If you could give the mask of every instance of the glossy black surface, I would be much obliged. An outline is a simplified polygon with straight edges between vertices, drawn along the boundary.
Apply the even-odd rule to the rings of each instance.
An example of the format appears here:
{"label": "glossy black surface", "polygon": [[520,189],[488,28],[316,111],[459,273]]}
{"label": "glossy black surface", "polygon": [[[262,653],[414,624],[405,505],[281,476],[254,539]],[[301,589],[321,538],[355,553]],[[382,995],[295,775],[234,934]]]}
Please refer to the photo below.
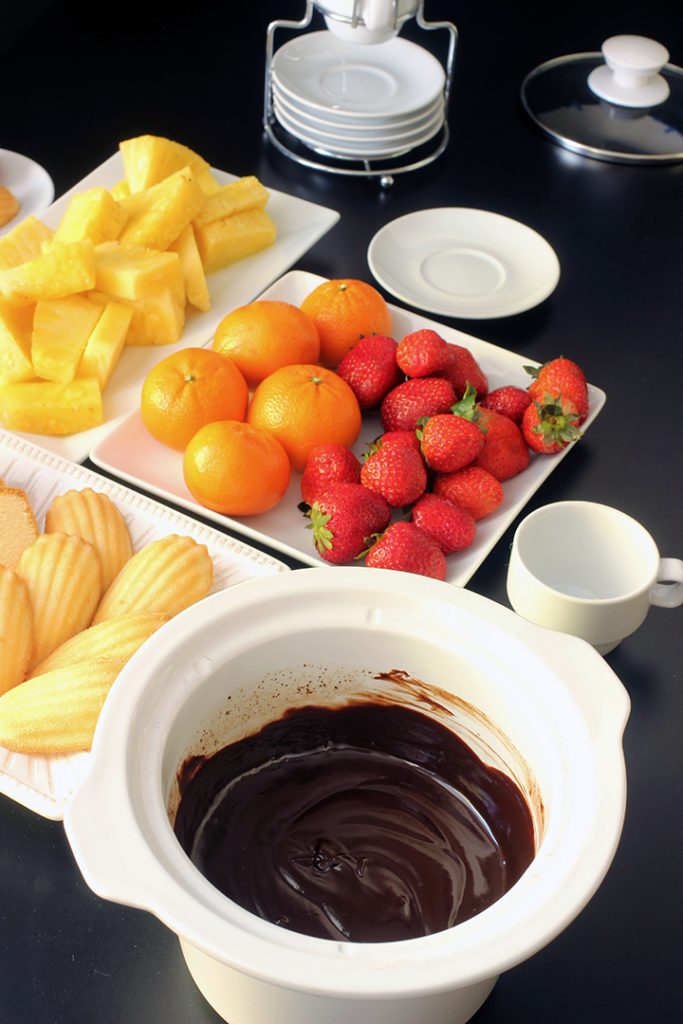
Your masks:
{"label": "glossy black surface", "polygon": [[[216,166],[238,173],[257,173],[265,184],[338,209],[342,220],[297,266],[323,275],[369,277],[365,251],[372,236],[386,221],[419,208],[456,205],[484,208],[517,218],[544,234],[558,252],[563,272],[555,294],[537,309],[501,321],[451,321],[451,325],[540,361],[561,353],[573,356],[607,395],[607,406],[588,434],[534,497],[529,508],[564,498],[592,499],[618,506],[648,526],[664,555],[683,556],[681,472],[683,166],[635,167],[592,161],[561,150],[536,130],[521,109],[518,90],[525,75],[543,61],[565,54],[597,50],[604,38],[624,31],[648,35],[667,45],[674,63],[683,65],[683,28],[675,4],[581,0],[540,11],[537,5],[426,0],[427,17],[455,19],[460,31],[450,119],[451,144],[440,161],[381,192],[376,182],[346,180],[305,171],[264,145],[261,127],[266,26],[275,17],[300,17],[304,0],[220,5],[199,0],[187,7],[148,2],[102,7],[83,2],[32,2],[4,12],[0,42],[0,147],[28,154],[50,170],[58,195],[113,152],[119,139],[145,132],[169,135],[197,149]],[[624,738],[630,791],[623,839],[607,878],[583,914],[546,949],[502,977],[474,1024],[651,1024],[680,1020],[681,872],[683,781],[681,642],[683,611],[653,610],[643,628],[607,658],[629,691],[633,708]],[[176,938],[149,915],[103,902],[88,891],[73,861],[61,828],[0,797],[0,1021],[4,1024],[216,1024],[219,1019],[196,990],[184,966]],[[510,529],[471,581],[470,588],[504,603]]]}

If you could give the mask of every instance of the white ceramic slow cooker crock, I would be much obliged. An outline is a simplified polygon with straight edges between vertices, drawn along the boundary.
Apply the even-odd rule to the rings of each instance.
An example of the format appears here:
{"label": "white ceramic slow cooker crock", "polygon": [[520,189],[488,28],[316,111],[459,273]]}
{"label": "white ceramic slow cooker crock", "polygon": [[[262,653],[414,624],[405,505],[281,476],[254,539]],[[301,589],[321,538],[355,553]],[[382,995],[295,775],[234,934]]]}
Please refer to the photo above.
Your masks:
{"label": "white ceramic slow cooker crock", "polygon": [[[66,832],[87,884],[102,897],[150,911],[178,935],[192,976],[212,1007],[231,1024],[409,1024],[458,1024],[468,1020],[489,994],[499,974],[541,949],[577,915],[601,882],[619,842],[625,805],[625,771],[621,741],[630,706],[625,690],[601,657],[584,641],[536,627],[484,597],[429,579],[385,570],[316,568],[251,581],[217,594],[186,610],[152,637],[124,669],[106,702],[95,737],[90,774],[65,815]],[[422,710],[447,723],[489,763],[508,772],[523,789],[532,811],[538,851],[532,863],[511,890],[484,912],[444,932],[409,941],[359,944],[318,939],[288,931],[248,913],[214,888],[193,865],[176,840],[171,822],[178,801],[177,774],[187,755],[209,752],[277,717],[288,706],[372,698],[374,693]]]}

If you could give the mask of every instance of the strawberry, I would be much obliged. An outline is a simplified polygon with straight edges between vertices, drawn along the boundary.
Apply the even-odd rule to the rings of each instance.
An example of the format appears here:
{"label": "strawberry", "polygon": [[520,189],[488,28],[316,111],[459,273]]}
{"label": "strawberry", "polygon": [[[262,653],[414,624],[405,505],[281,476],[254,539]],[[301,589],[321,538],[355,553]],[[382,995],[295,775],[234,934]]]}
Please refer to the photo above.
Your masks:
{"label": "strawberry", "polygon": [[522,423],[522,430],[525,441],[532,450],[544,454],[553,454],[562,450],[570,443],[581,437],[581,432],[578,428],[580,419],[576,404],[562,396],[553,396],[548,393],[542,401],[534,400],[525,412]]}
{"label": "strawberry", "polygon": [[445,555],[465,550],[473,543],[476,532],[475,519],[468,510],[451,502],[446,498],[433,493],[425,493],[414,505],[411,514],[412,522],[435,539]]}
{"label": "strawberry", "polygon": [[478,425],[485,431],[485,445],[477,457],[475,464],[487,470],[501,482],[513,477],[528,467],[530,459],[528,448],[520,429],[511,419],[492,410],[479,407]]}
{"label": "strawberry", "polygon": [[323,559],[334,564],[344,564],[359,556],[367,547],[371,537],[386,528],[391,516],[389,505],[383,497],[357,483],[342,482],[333,484],[325,491],[321,492],[305,514],[311,520],[306,528],[312,529],[316,549]]}
{"label": "strawberry", "polygon": [[378,407],[386,394],[400,383],[403,378],[396,361],[397,342],[390,337],[379,335],[368,335],[360,339],[356,344],[342,359],[335,372],[346,381],[354,392],[361,409],[366,410]]}
{"label": "strawberry", "polygon": [[445,368],[449,359],[449,347],[447,342],[436,332],[430,329],[421,329],[408,334],[398,343],[396,354],[396,360],[399,367],[407,377],[414,378],[429,377],[437,374]]}
{"label": "strawberry", "polygon": [[588,390],[585,375],[580,367],[570,359],[563,357],[558,357],[538,367],[525,367],[534,379],[529,386],[528,391],[533,399],[544,401],[547,393],[555,397],[561,396],[572,402],[576,407],[579,418],[579,424],[583,423],[587,417],[589,409]]}
{"label": "strawberry", "polygon": [[314,447],[310,452],[300,482],[302,498],[310,506],[319,492],[328,489],[331,484],[339,482],[348,482],[359,483],[360,477],[361,463],[351,450],[339,444],[331,443]]}
{"label": "strawberry", "polygon": [[431,469],[440,472],[453,472],[471,463],[477,456],[485,444],[485,435],[475,422],[457,415],[449,413],[432,416],[418,429],[423,457]]}
{"label": "strawberry", "polygon": [[480,401],[488,394],[488,379],[475,358],[469,350],[459,345],[449,344],[449,358],[445,367],[438,375],[449,380],[458,399],[464,395],[468,383],[476,390],[477,396]]}
{"label": "strawberry", "polygon": [[433,493],[446,498],[453,503],[467,509],[476,521],[492,513],[503,501],[503,487],[499,480],[486,470],[476,465],[472,465],[452,474],[439,474],[434,478]]}
{"label": "strawberry", "polygon": [[533,399],[528,391],[513,385],[505,385],[488,393],[481,403],[482,407],[496,412],[509,418],[519,426],[526,409]]}
{"label": "strawberry", "polygon": [[411,504],[423,494],[426,488],[427,476],[423,461],[418,451],[410,445],[399,442],[380,443],[374,452],[369,455],[361,469],[360,481],[364,486],[384,497],[391,507],[400,507]]}
{"label": "strawberry", "polygon": [[426,377],[407,380],[397,386],[386,395],[381,405],[381,418],[384,431],[406,430],[415,431],[420,418],[448,412],[455,401],[455,394],[452,386],[448,381],[438,377]]}
{"label": "strawberry", "polygon": [[419,453],[421,452],[420,442],[415,430],[395,430],[383,433],[373,444],[369,445],[370,453],[376,449],[380,444],[392,444],[406,445],[413,448]]}
{"label": "strawberry", "polygon": [[398,521],[389,526],[370,548],[366,558],[366,566],[398,570],[427,576],[442,580],[446,579],[446,559],[441,549],[436,541],[412,522]]}

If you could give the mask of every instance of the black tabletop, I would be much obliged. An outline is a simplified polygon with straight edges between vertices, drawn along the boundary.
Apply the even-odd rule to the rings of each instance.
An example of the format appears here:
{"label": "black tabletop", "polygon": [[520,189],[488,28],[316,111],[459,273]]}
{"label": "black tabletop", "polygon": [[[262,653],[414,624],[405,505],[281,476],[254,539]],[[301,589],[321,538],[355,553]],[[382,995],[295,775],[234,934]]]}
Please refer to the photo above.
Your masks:
{"label": "black tabletop", "polygon": [[[683,26],[672,4],[585,0],[549,6],[426,0],[426,17],[454,19],[460,30],[449,119],[451,136],[447,152],[427,168],[396,177],[393,187],[304,169],[275,151],[262,134],[266,26],[273,18],[302,16],[304,0],[174,5],[151,1],[98,6],[78,0],[29,0],[4,13],[0,39],[0,147],[29,155],[50,171],[58,196],[111,154],[120,139],[147,132],[182,140],[221,169],[258,175],[266,185],[340,210],[340,222],[302,258],[296,267],[327,276],[371,278],[366,256],[368,243],[383,223],[417,209],[444,206],[475,207],[511,216],[535,228],[554,246],[562,267],[558,288],[541,306],[507,319],[444,322],[540,362],[561,353],[575,358],[607,396],[606,407],[587,435],[533,497],[528,509],[559,499],[589,499],[616,505],[649,528],[663,555],[683,556],[681,460],[683,165],[644,167],[602,162],[573,155],[545,138],[526,117],[519,100],[521,80],[538,63],[566,54],[598,50],[603,39],[623,31],[650,36],[666,44],[676,65],[683,63]],[[628,805],[622,841],[604,884],[575,922],[543,951],[504,975],[475,1020],[479,1024],[577,1024],[665,1024],[680,1019],[681,871],[683,780],[681,645],[682,612],[653,609],[645,625],[606,659],[628,689],[633,707],[624,738],[628,777]],[[176,938],[148,914],[104,902],[87,890],[73,859],[61,827],[0,796],[0,1023],[5,1024],[181,1024],[219,1021],[188,977]],[[506,604],[505,580],[512,526],[468,584],[473,590]],[[406,33],[442,57],[438,32],[419,40],[414,23]]]}

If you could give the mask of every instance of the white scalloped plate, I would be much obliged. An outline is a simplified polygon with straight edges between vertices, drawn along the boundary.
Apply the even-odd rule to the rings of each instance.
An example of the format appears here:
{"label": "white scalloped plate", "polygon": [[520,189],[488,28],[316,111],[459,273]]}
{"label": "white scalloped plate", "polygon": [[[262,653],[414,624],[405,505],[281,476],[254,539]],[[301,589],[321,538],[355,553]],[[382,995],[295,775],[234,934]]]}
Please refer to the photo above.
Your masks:
{"label": "white scalloped plate", "polygon": [[[55,496],[68,490],[89,487],[109,495],[124,515],[136,550],[152,540],[170,533],[185,534],[206,545],[212,557],[215,572],[212,593],[255,577],[289,570],[284,563],[216,530],[147,498],[82,467],[58,458],[46,450],[28,444],[16,436],[0,431],[0,477],[9,486],[21,488],[27,492],[39,527],[43,525],[45,514]],[[66,806],[87,772],[90,754],[83,752],[67,756],[32,756],[12,752],[0,746],[0,792],[47,818],[61,820]]]}

